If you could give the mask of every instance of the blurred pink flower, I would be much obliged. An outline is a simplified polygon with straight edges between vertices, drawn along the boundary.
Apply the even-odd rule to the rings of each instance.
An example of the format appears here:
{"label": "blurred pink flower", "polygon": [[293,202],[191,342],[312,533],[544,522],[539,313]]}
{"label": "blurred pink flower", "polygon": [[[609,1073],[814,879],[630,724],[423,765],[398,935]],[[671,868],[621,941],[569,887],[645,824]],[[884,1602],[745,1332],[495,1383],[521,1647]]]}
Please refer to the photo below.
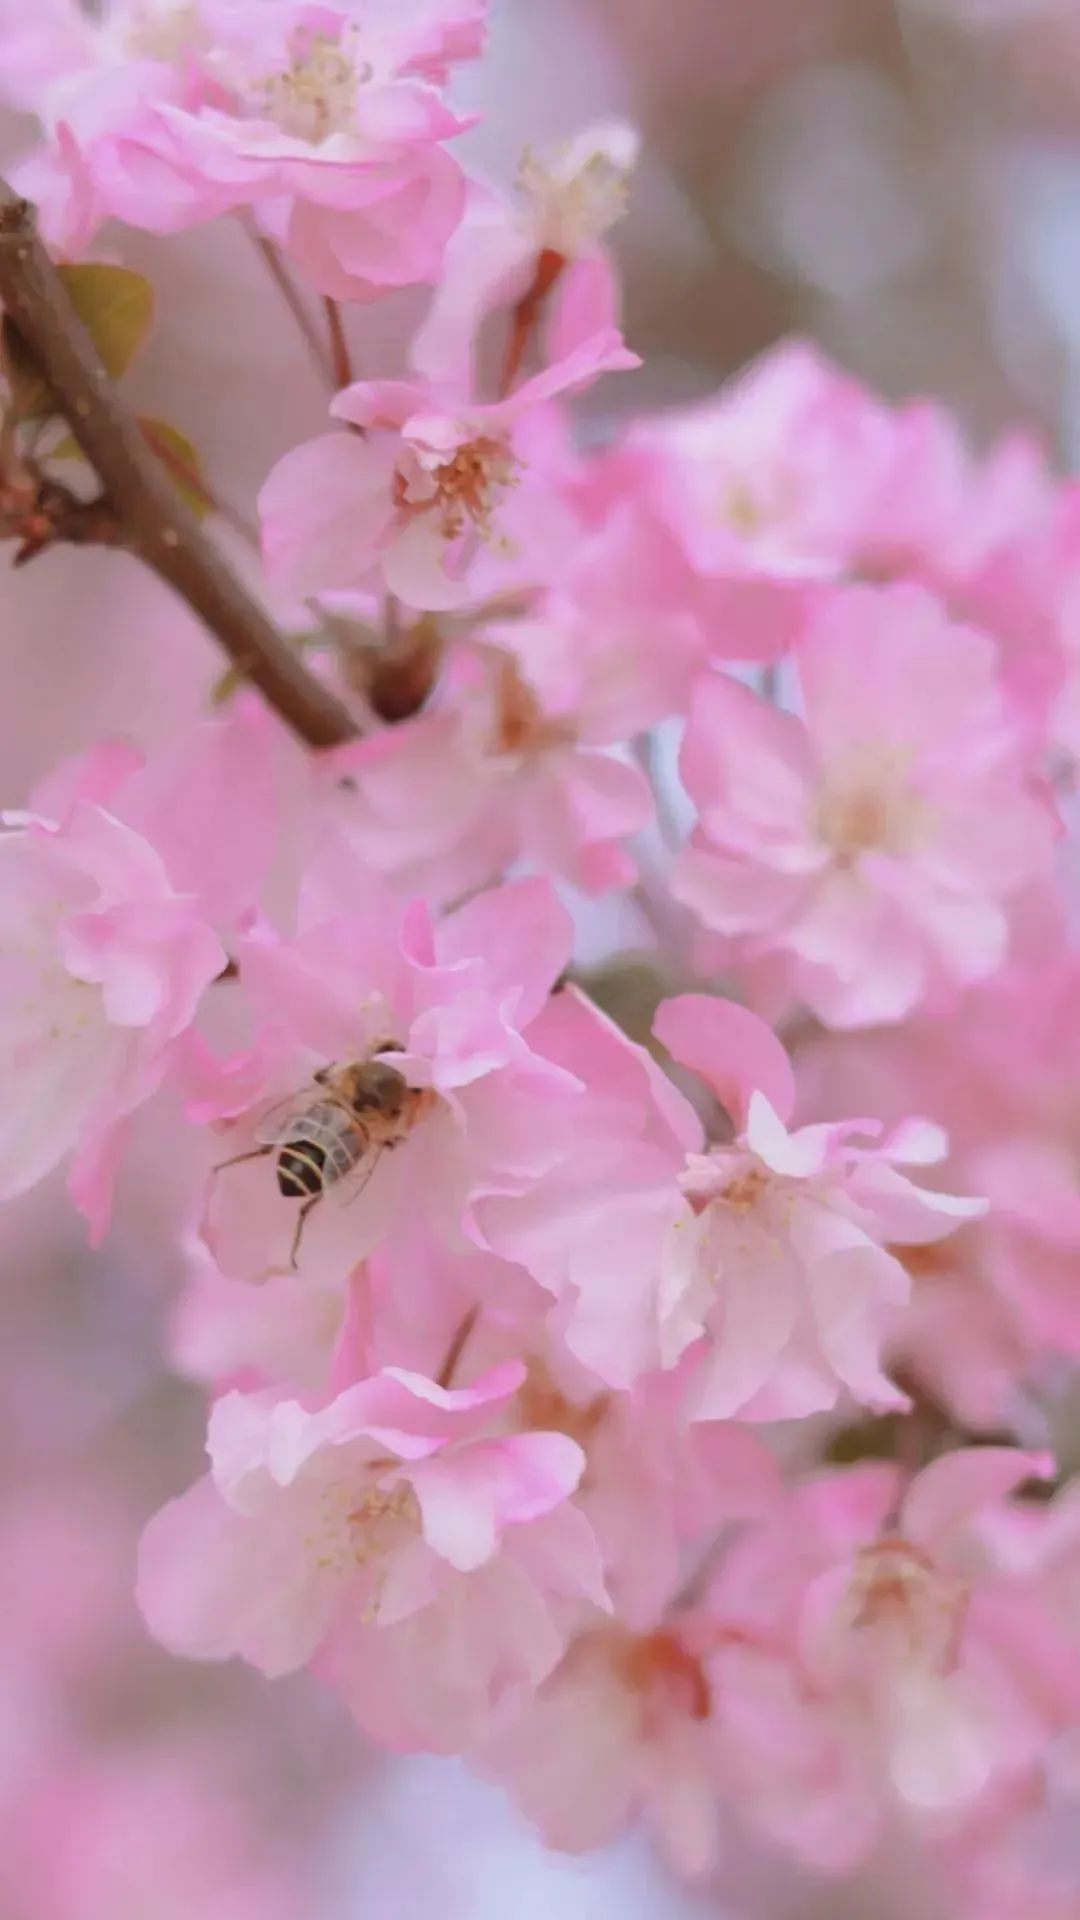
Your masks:
{"label": "blurred pink flower", "polygon": [[718,1782],[712,1756],[714,1738],[708,1682],[692,1641],[687,1645],[676,1617],[650,1633],[633,1635],[618,1626],[596,1628],[574,1640],[560,1664],[532,1695],[496,1717],[472,1758],[479,1770],[507,1786],[550,1846],[575,1853],[607,1845],[629,1822],[641,1819],[679,1874],[692,1878],[706,1873],[718,1863],[721,1836]]}
{"label": "blurred pink flower", "polygon": [[109,1215],[112,1170],[123,1122],[155,1091],[165,1074],[173,1044],[189,1028],[204,991],[225,966],[227,955],[192,894],[176,892],[156,848],[101,806],[80,799],[60,825],[35,817],[0,834],[0,978],[7,1094],[6,1119],[0,1144],[0,1191],[7,1197],[33,1185],[75,1148],[71,1188],[97,1235],[104,1231]]}
{"label": "blurred pink flower", "polygon": [[730,1742],[730,1788],[771,1835],[823,1867],[844,1871],[869,1851],[882,1822],[896,1811],[931,1835],[975,1810],[981,1798],[1030,1776],[1049,1738],[1074,1719],[1080,1697],[1080,1658],[1058,1626],[1039,1580],[1019,1577],[994,1554],[995,1527],[1010,1493],[1026,1479],[1053,1471],[1047,1457],[988,1446],[937,1458],[903,1490],[897,1468],[881,1463],[820,1476],[797,1489],[760,1526],[747,1529],[717,1572],[703,1610],[713,1622],[714,1652],[705,1662],[722,1740]]}
{"label": "blurred pink flower", "polygon": [[902,1018],[942,983],[975,981],[994,972],[1005,956],[1010,896],[1048,872],[1055,829],[1054,809],[1027,775],[1013,723],[995,679],[995,649],[983,635],[951,623],[930,595],[908,586],[840,591],[824,604],[799,645],[797,667],[805,719],[773,708],[732,680],[719,676],[699,682],[683,752],[682,775],[699,808],[699,827],[676,867],[675,894],[717,932],[747,937],[754,952],[788,955],[796,991],[828,1025],[853,1026]]}

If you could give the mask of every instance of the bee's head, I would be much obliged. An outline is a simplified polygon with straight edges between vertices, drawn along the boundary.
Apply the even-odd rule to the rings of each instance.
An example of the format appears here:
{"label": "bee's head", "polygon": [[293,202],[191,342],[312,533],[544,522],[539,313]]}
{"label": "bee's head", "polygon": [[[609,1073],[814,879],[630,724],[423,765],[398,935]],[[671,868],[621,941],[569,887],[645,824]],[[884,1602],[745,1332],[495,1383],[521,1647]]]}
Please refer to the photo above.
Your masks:
{"label": "bee's head", "polygon": [[332,1072],[331,1068],[320,1068],[314,1072],[313,1077],[314,1083],[320,1086],[325,1086],[329,1084]]}

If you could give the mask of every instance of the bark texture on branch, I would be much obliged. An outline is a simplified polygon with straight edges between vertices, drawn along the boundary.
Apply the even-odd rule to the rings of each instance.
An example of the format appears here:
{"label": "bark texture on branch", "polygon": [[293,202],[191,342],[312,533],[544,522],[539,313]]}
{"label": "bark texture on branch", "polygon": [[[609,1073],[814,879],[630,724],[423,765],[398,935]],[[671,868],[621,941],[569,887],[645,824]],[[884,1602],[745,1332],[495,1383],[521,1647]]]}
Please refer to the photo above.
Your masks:
{"label": "bark texture on branch", "polygon": [[0,179],[0,303],[55,394],[57,406],[101,482],[128,544],[198,615],[236,667],[301,738],[314,747],[333,747],[355,736],[358,729],[342,703],[310,673],[211,543],[150,449],[116,392],[49,256],[37,235],[34,208]]}

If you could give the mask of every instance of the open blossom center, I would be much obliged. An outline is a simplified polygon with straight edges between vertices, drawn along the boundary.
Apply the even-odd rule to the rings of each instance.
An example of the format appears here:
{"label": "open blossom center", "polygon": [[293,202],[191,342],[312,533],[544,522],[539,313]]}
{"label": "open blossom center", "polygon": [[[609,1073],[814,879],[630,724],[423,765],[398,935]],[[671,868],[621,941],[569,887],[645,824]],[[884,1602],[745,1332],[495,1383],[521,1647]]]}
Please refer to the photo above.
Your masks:
{"label": "open blossom center", "polygon": [[288,66],[257,81],[249,94],[256,111],[273,121],[284,134],[316,146],[335,134],[349,133],[353,129],[357,88],[371,73],[356,58],[356,28],[335,39],[317,32],[299,40]]}
{"label": "open blossom center", "polygon": [[860,1550],[847,1595],[851,1626],[859,1632],[872,1632],[876,1641],[901,1662],[915,1662],[938,1672],[947,1672],[954,1664],[968,1596],[963,1583],[942,1573],[922,1551],[901,1537],[886,1537]]}
{"label": "open blossom center", "polygon": [[403,1481],[389,1487],[375,1486],[357,1496],[357,1486],[331,1485],[322,1493],[316,1522],[305,1543],[315,1552],[317,1565],[324,1570],[332,1569],[342,1573],[385,1559],[420,1529],[420,1514],[415,1494],[410,1484]]}
{"label": "open blossom center", "polygon": [[483,435],[458,446],[447,459],[414,451],[398,466],[396,503],[401,510],[433,511],[438,517],[442,538],[452,542],[471,530],[487,540],[495,539],[494,515],[506,491],[515,483],[517,463],[505,440]]}
{"label": "open blossom center", "polygon": [[816,827],[819,838],[834,850],[841,864],[853,862],[866,852],[901,854],[909,850],[918,828],[921,811],[919,799],[908,783],[906,765],[902,756],[884,753],[878,766],[865,774],[855,771],[851,777],[826,785],[817,797]]}
{"label": "open blossom center", "polygon": [[673,1633],[660,1629],[650,1634],[629,1638],[618,1647],[616,1658],[617,1671],[639,1699],[646,1732],[659,1729],[667,1719],[687,1717],[702,1722],[709,1717],[711,1706],[709,1688],[700,1663]]}
{"label": "open blossom center", "polygon": [[745,1213],[756,1211],[776,1194],[780,1184],[770,1170],[750,1155],[719,1153],[689,1156],[679,1182],[680,1188],[696,1213],[702,1213],[714,1205]]}
{"label": "open blossom center", "polygon": [[781,461],[765,468],[756,462],[753,467],[744,468],[734,460],[723,474],[718,500],[718,516],[723,525],[740,537],[750,540],[790,523],[798,522],[801,506],[799,491],[793,475]]}

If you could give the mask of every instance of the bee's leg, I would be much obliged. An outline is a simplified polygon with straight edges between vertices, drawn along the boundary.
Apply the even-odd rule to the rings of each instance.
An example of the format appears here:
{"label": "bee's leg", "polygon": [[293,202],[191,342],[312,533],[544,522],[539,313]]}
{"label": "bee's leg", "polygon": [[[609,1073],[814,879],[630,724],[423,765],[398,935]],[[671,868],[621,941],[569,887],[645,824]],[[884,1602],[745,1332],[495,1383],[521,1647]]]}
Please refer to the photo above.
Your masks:
{"label": "bee's leg", "polygon": [[276,1150],[268,1145],[261,1145],[234,1156],[217,1165],[211,1170],[214,1176],[227,1169],[253,1159],[263,1157]]}
{"label": "bee's leg", "polygon": [[294,1271],[297,1267],[297,1258],[307,1217],[311,1211],[323,1198],[323,1193],[321,1190],[303,1201],[298,1212],[292,1243],[290,1255],[290,1266]]}

